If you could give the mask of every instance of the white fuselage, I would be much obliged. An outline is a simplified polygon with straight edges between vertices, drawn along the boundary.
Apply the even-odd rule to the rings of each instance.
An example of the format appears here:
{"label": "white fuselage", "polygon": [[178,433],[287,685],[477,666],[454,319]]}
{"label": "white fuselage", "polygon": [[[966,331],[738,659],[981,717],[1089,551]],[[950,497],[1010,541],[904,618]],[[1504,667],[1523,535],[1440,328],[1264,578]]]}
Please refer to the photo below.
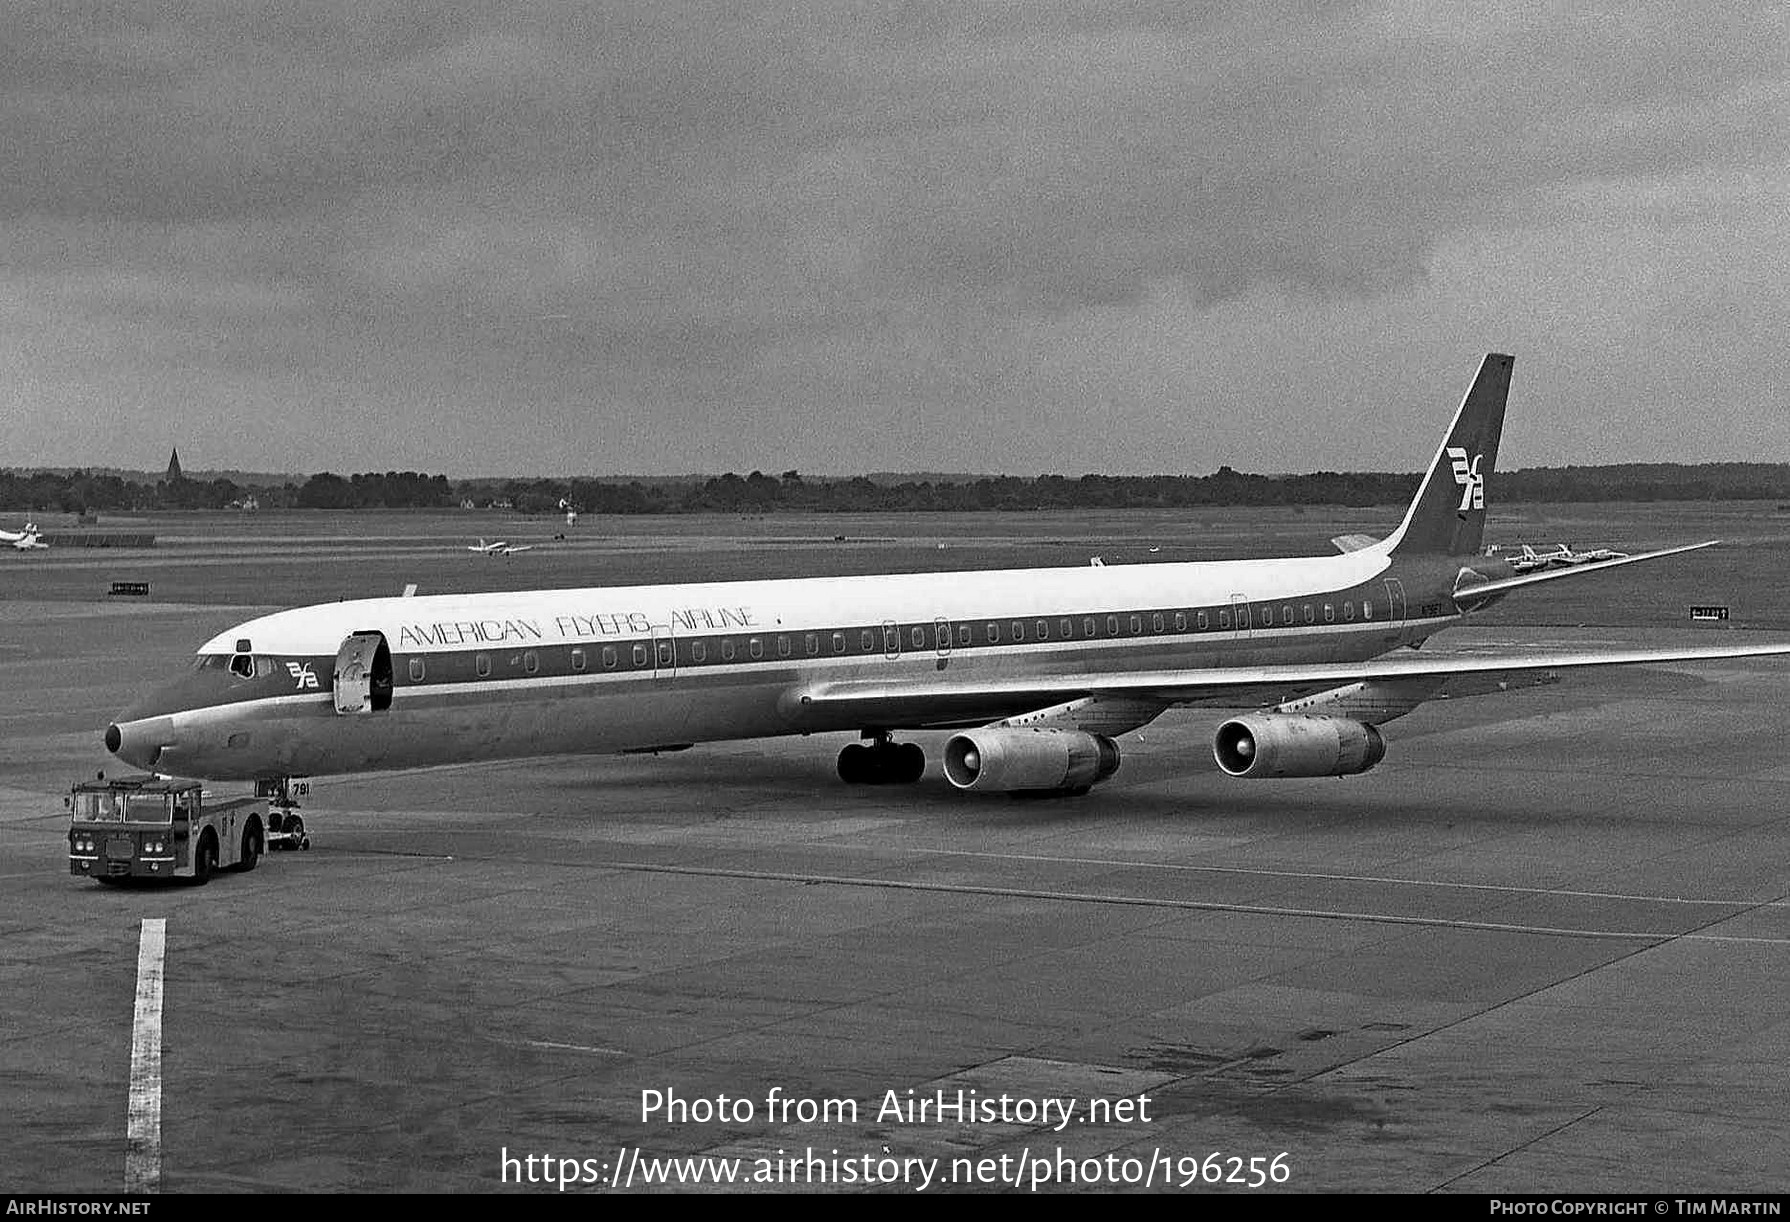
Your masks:
{"label": "white fuselage", "polygon": [[[641,750],[812,731],[915,728],[909,723],[870,726],[805,708],[800,693],[822,684],[876,678],[919,692],[938,682],[1042,675],[1365,659],[1426,637],[1458,615],[1449,600],[1409,606],[1384,549],[1371,548],[1333,557],[828,578],[376,599],[327,604],[277,613],[239,625],[205,643],[189,677],[123,715],[119,755],[166,772],[220,779],[311,775],[551,754]],[[345,641],[357,636],[383,647],[389,696],[343,711]],[[995,700],[970,719],[1024,712]]]}

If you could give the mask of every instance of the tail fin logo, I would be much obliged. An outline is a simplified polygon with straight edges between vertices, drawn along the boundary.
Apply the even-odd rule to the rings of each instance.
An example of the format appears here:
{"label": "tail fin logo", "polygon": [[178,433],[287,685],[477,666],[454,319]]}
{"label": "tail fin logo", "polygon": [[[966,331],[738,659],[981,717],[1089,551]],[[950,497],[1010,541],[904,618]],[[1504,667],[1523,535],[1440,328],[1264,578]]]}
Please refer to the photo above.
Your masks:
{"label": "tail fin logo", "polygon": [[1483,454],[1473,455],[1470,461],[1464,447],[1448,447],[1446,453],[1452,461],[1452,471],[1455,482],[1462,486],[1462,494],[1458,512],[1484,508],[1484,477],[1479,469]]}

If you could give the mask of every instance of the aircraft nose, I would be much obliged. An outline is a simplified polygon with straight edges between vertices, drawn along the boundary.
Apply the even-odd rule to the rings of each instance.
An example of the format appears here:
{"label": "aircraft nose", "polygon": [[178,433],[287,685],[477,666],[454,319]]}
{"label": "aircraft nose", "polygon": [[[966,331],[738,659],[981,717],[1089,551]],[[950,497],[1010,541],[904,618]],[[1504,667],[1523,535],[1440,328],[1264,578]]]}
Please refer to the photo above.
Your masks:
{"label": "aircraft nose", "polygon": [[109,724],[104,736],[105,745],[108,751],[133,766],[153,771],[165,747],[171,745],[173,724],[167,716]]}

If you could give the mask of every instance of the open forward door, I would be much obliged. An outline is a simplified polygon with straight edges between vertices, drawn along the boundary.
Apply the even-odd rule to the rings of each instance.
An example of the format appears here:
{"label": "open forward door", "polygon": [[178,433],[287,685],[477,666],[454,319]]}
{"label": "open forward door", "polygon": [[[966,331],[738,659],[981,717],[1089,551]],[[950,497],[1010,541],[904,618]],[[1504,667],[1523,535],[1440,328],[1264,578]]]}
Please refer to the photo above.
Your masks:
{"label": "open forward door", "polygon": [[344,639],[337,653],[332,689],[336,713],[347,715],[377,712],[389,708],[392,699],[393,681],[391,654],[383,634],[378,632],[357,632]]}

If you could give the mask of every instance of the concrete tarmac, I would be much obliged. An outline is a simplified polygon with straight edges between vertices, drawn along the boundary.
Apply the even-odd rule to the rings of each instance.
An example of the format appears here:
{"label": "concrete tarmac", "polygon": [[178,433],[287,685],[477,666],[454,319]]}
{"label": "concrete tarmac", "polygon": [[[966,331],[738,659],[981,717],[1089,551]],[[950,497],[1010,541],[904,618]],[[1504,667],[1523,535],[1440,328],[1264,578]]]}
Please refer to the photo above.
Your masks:
{"label": "concrete tarmac", "polygon": [[[161,1190],[558,1191],[535,1170],[648,1189],[648,1177],[755,1171],[799,1190],[817,1173],[898,1192],[997,1187],[1048,1173],[1050,1189],[1143,1185],[1248,1192],[1252,1157],[1273,1191],[1730,1192],[1790,1190],[1790,1014],[1790,750],[1783,745],[1784,663],[1636,668],[1495,696],[1439,701],[1389,726],[1387,761],[1361,778],[1234,782],[1210,761],[1217,711],[1179,710],[1123,740],[1124,767],[1084,799],[979,800],[944,783],[930,734],[928,776],[916,787],[846,788],[832,773],[842,736],[709,745],[666,757],[573,758],[317,781],[305,810],[316,847],[198,887],[114,890],[68,876],[60,792],[107,763],[98,738],[111,713],[218,629],[259,610],[250,594],[331,564],[323,542],[225,588],[206,544],[191,543],[193,564],[157,570],[155,601],[130,608],[76,589],[108,575],[106,558],[58,559],[43,588],[17,563],[0,619],[0,676],[8,690],[0,797],[0,1188],[17,1192],[117,1192],[123,1183],[138,933],[144,919],[165,919]],[[1681,642],[1709,637],[1619,625],[1543,629],[1495,621],[1442,635],[1435,646]],[[410,537],[377,549],[416,572],[442,543]],[[1090,1103],[1148,1096],[1147,1116],[1089,1116]],[[953,552],[1025,552],[1026,541],[955,538]],[[1075,1103],[1069,1121],[1018,1114],[1041,1099]],[[641,1113],[655,1095],[696,1105],[679,1119]],[[943,1099],[992,1109],[916,1116],[909,1106]]]}

